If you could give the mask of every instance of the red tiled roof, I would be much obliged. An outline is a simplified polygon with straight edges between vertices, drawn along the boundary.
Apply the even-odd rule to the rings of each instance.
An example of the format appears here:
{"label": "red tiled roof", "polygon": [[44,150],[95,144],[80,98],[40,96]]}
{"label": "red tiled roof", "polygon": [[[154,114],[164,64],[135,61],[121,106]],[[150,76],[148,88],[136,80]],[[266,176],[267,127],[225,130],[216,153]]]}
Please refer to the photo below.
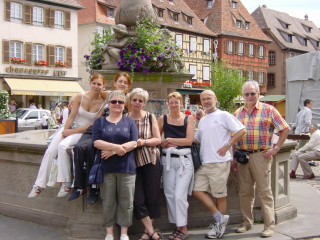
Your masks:
{"label": "red tiled roof", "polygon": [[[165,9],[163,15],[162,19],[158,18],[158,21],[161,25],[169,28],[182,30],[190,32],[194,32],[198,34],[202,34],[212,36],[214,35],[213,32],[208,29],[190,7],[182,0],[173,0],[172,3],[167,0],[151,0],[155,8],[160,8]],[[179,13],[179,19],[177,22],[173,20],[171,11],[174,12]],[[192,25],[188,24],[187,17],[192,17]]]}
{"label": "red tiled roof", "polygon": [[76,9],[83,9],[83,5],[77,0],[42,0],[38,2],[50,3],[60,5],[67,7],[70,7]]}
{"label": "red tiled roof", "polygon": [[[215,0],[212,8],[208,9],[207,4],[207,0],[183,0],[190,6],[191,6],[198,15],[202,20],[206,19],[205,23],[208,28],[216,34],[229,35],[245,38],[262,40],[267,41],[271,41],[263,32],[253,18],[246,9],[240,0],[234,1],[237,2],[237,9],[232,8],[230,1],[222,0]],[[251,25],[247,31],[245,28],[243,23],[240,29],[236,27],[235,20],[240,20],[242,23],[247,22]]]}

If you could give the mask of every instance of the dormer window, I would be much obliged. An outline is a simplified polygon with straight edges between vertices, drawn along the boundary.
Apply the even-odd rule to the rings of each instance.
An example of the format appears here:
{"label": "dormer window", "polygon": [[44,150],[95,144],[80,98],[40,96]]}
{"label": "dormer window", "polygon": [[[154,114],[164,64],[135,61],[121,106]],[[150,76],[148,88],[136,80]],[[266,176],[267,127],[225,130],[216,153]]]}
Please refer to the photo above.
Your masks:
{"label": "dormer window", "polygon": [[213,4],[213,0],[208,0],[208,8],[212,8]]}
{"label": "dormer window", "polygon": [[233,9],[237,9],[237,2],[233,1],[231,1],[231,4]]}
{"label": "dormer window", "polygon": [[192,25],[192,17],[187,17],[187,21],[189,25]]}
{"label": "dormer window", "polygon": [[241,27],[241,21],[240,20],[236,20],[236,27],[240,29]]}
{"label": "dormer window", "polygon": [[250,26],[250,23],[249,22],[245,22],[245,29],[248,30],[249,30]]}
{"label": "dormer window", "polygon": [[171,3],[173,3],[173,0],[167,0]]}
{"label": "dormer window", "polygon": [[107,14],[109,18],[114,18],[114,8],[110,8],[110,6],[107,11]]}
{"label": "dormer window", "polygon": [[289,29],[290,24],[284,22],[278,19],[280,24],[281,24],[283,28],[288,29]]}
{"label": "dormer window", "polygon": [[159,18],[163,18],[163,16],[164,10],[162,9],[158,9],[158,16]]}
{"label": "dormer window", "polygon": [[312,27],[307,26],[303,24],[302,25],[304,28],[306,32],[311,33]]}
{"label": "dormer window", "polygon": [[173,20],[177,22],[179,19],[179,14],[177,13],[173,13]]}
{"label": "dormer window", "polygon": [[307,46],[308,39],[306,38],[304,38],[304,46]]}

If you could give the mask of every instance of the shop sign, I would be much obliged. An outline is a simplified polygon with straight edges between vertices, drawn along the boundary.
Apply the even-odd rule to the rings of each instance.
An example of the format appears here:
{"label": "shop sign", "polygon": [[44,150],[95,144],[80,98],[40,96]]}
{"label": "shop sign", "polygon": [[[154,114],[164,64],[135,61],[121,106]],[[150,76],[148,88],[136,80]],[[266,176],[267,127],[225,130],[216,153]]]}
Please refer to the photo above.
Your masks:
{"label": "shop sign", "polygon": [[[6,67],[5,70],[8,73],[12,73],[36,75],[49,75],[50,71],[48,69],[32,68],[26,68],[16,67],[8,66],[10,67]],[[68,71],[54,70],[53,69],[52,75],[55,76],[66,76],[67,72]]]}

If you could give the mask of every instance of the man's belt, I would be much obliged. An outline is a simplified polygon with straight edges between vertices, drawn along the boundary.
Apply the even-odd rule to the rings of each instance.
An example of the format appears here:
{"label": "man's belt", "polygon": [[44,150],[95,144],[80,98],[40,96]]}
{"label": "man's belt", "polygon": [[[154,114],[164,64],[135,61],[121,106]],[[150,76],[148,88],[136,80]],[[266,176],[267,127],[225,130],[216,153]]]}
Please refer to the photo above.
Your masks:
{"label": "man's belt", "polygon": [[265,149],[260,149],[258,150],[253,150],[251,151],[243,150],[250,154],[260,152],[265,151]]}
{"label": "man's belt", "polygon": [[[170,156],[173,157],[178,158],[181,156],[177,154],[171,154]],[[162,156],[166,156],[166,153],[162,153]],[[188,158],[188,156],[184,155],[185,158]]]}

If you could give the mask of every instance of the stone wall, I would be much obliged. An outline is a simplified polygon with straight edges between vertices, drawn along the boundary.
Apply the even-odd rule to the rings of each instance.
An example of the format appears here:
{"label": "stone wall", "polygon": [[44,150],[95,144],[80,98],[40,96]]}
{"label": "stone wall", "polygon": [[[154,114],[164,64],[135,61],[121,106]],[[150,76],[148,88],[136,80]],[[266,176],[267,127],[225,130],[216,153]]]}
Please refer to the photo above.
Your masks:
{"label": "stone wall", "polygon": [[[0,136],[0,210],[1,214],[21,219],[61,228],[64,228],[68,230],[70,237],[93,238],[102,238],[105,232],[102,226],[102,208],[100,199],[94,206],[87,205],[85,196],[73,201],[69,201],[65,198],[57,198],[56,195],[59,189],[47,188],[37,199],[28,199],[27,197],[36,178],[42,157],[46,149],[46,143],[45,139],[51,134],[50,130],[35,130],[26,132],[4,135]],[[279,154],[280,161],[275,160],[273,178],[273,183],[276,206],[276,213],[278,222],[286,220],[296,215],[296,210],[290,203],[289,195],[288,166],[288,158],[289,152],[294,145],[290,145],[283,149]],[[212,217],[194,197],[189,197],[189,213],[188,224],[189,228],[197,228],[209,226],[212,221]],[[237,173],[231,173],[228,182],[228,214],[230,214],[230,223],[241,223],[241,214],[239,209]],[[166,205],[163,193],[161,199],[161,209],[162,217],[155,220],[155,227],[163,231],[167,230],[171,230],[175,227],[168,223]],[[134,225],[128,229],[131,233],[142,232],[143,228],[140,222],[134,220]],[[260,208],[257,200],[254,209],[257,222],[261,220]],[[277,209],[281,210],[277,215]]]}

